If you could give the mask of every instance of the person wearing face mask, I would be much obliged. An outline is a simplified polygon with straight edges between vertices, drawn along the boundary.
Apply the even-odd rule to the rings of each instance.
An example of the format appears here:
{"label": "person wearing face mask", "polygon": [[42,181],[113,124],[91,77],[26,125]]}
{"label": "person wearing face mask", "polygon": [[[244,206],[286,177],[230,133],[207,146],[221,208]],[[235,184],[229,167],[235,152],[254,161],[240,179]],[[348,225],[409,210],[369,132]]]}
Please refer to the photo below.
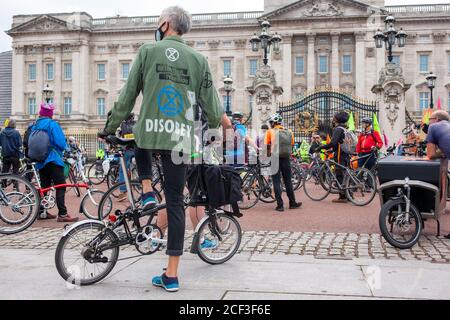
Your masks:
{"label": "person wearing face mask", "polygon": [[381,137],[378,132],[373,130],[372,126],[373,122],[372,118],[369,117],[362,120],[364,131],[360,135],[358,139],[358,143],[356,147],[356,151],[358,154],[359,159],[358,164],[360,168],[364,166],[369,170],[372,170],[376,163],[377,157],[376,153],[373,152],[376,150],[380,150],[383,146],[383,142]]}
{"label": "person wearing face mask", "polygon": [[164,190],[168,220],[168,240],[166,253],[169,257],[166,272],[160,276],[154,277],[152,281],[153,286],[161,287],[170,292],[179,291],[178,268],[180,259],[184,252],[185,216],[183,191],[185,187],[187,165],[195,146],[195,114],[199,106],[210,128],[215,129],[219,127],[223,114],[223,110],[217,91],[214,86],[213,79],[207,59],[184,42],[182,36],[190,31],[192,23],[192,16],[177,5],[166,9],[161,13],[155,35],[156,43],[149,43],[142,46],[135,60],[126,84],[122,91],[118,101],[108,115],[106,127],[98,136],[103,139],[110,135],[114,135],[118,127],[133,111],[137,97],[142,92],[143,98],[139,116],[133,131],[137,146],[135,155],[138,172],[143,188],[141,208],[145,211],[155,206],[157,202],[152,186],[151,153],[160,154],[165,181]]}

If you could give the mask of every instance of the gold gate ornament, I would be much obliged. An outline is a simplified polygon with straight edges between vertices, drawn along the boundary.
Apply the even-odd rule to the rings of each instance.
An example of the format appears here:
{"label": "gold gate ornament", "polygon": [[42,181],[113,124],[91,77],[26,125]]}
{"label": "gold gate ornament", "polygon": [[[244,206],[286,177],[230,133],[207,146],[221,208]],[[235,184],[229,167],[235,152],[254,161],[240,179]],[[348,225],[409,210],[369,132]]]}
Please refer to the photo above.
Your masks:
{"label": "gold gate ornament", "polygon": [[301,112],[296,116],[295,121],[296,126],[300,132],[308,134],[311,134],[315,132],[319,129],[319,119],[317,114],[316,113],[312,114],[310,112],[304,111],[306,112]]}

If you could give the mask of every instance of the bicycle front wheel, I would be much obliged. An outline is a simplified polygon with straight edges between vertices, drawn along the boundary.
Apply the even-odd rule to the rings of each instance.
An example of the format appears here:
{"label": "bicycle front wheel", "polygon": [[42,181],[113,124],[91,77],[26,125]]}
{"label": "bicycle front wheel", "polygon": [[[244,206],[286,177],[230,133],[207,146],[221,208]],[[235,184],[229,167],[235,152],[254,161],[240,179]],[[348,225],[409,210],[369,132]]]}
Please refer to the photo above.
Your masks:
{"label": "bicycle front wheel", "polygon": [[30,227],[36,220],[39,212],[40,202],[40,197],[38,192],[34,186],[27,180],[19,176],[9,175],[0,176],[0,234],[10,235],[18,233],[23,231]]}
{"label": "bicycle front wheel", "polygon": [[423,229],[423,221],[419,211],[412,203],[411,205],[409,214],[406,213],[406,202],[402,199],[397,199],[395,200],[391,200],[385,203],[381,210],[379,220],[379,224],[381,232],[386,241],[393,246],[400,249],[410,249],[418,242]]}
{"label": "bicycle front wheel", "polygon": [[89,182],[93,184],[94,185],[98,185],[102,184],[105,180],[106,179],[106,175],[104,174],[103,167],[99,167],[97,163],[95,163],[91,165],[88,171],[88,176]]}
{"label": "bicycle front wheel", "polygon": [[[97,220],[99,217],[98,212],[100,203],[104,196],[105,192],[97,190],[89,191],[84,195],[80,207],[80,212],[87,218],[91,220]],[[110,213],[112,205],[112,199],[107,199],[104,204],[104,210]]]}
{"label": "bicycle front wheel", "polygon": [[330,175],[327,168],[324,166],[319,171],[315,170],[310,172],[310,174],[306,174],[305,176],[303,185],[305,193],[311,200],[316,201],[321,201],[327,198],[330,193],[332,189],[331,184],[331,178],[328,176]]}
{"label": "bicycle front wheel", "polygon": [[351,176],[346,174],[345,182],[346,196],[348,200],[357,206],[365,206],[371,203],[375,197],[377,192],[377,186],[376,179],[372,172],[367,169],[363,168],[359,168],[354,171]]}
{"label": "bicycle front wheel", "polygon": [[222,213],[212,215],[206,220],[202,224],[199,229],[197,240],[197,243],[193,243],[198,249],[198,255],[202,261],[212,265],[222,264],[230,260],[238,251],[242,240],[242,230],[238,221],[233,216]]}
{"label": "bicycle front wheel", "polygon": [[[128,194],[126,190],[126,184],[122,183],[114,186],[106,192],[100,202],[98,209],[98,215],[97,219],[101,221],[107,218],[111,214],[113,214],[117,211],[125,212],[132,207]],[[134,181],[130,183],[131,185],[131,197],[133,200],[135,207],[138,209],[141,203],[142,186],[140,182]]]}

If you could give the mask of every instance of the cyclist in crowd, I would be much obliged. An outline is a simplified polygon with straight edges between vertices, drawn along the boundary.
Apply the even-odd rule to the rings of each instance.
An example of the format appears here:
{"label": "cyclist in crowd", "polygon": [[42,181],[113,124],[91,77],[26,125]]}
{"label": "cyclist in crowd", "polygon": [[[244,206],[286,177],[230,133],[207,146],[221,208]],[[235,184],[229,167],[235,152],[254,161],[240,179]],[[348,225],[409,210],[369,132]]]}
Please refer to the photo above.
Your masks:
{"label": "cyclist in crowd", "polygon": [[249,147],[250,146],[256,150],[259,149],[257,145],[252,138],[250,138],[248,131],[244,124],[244,115],[240,112],[235,112],[232,116],[232,122],[234,133],[234,137],[228,137],[225,148],[226,152],[226,163],[230,165],[241,166],[248,163]]}
{"label": "cyclist in crowd", "polygon": [[[316,152],[323,150],[327,150],[331,149],[334,153],[334,161],[345,167],[349,166],[351,156],[342,151],[341,145],[344,141],[348,122],[350,117],[347,112],[343,111],[338,113],[334,115],[332,123],[334,128],[332,135],[331,142],[320,147],[316,149]],[[334,203],[347,203],[348,201],[345,194],[345,191],[340,191],[339,198],[332,201]],[[339,168],[336,168],[336,177],[341,184],[343,183],[344,175],[343,170]]]}
{"label": "cyclist in crowd", "polygon": [[379,150],[383,147],[383,142],[381,137],[379,133],[372,128],[373,122],[372,118],[368,117],[362,120],[364,130],[359,136],[358,142],[356,147],[356,151],[358,154],[359,159],[358,164],[360,168],[364,166],[369,170],[373,170],[371,169],[376,165],[377,155],[374,151]]}
{"label": "cyclist in crowd", "polygon": [[182,160],[190,157],[194,141],[194,121],[192,106],[198,103],[203,106],[210,128],[218,128],[223,112],[217,92],[213,85],[211,72],[206,58],[185,44],[181,37],[190,31],[192,23],[191,15],[179,6],[164,9],[160,17],[155,35],[156,43],[142,46],[135,60],[127,82],[117,102],[109,114],[105,130],[99,137],[114,134],[119,126],[132,112],[136,99],[142,91],[143,101],[139,119],[133,131],[137,142],[136,160],[140,178],[143,182],[143,208],[156,205],[156,199],[151,187],[151,159],[148,150],[159,152],[161,156],[165,182],[165,191],[168,219],[168,238],[167,253],[169,260],[165,274],[153,278],[152,284],[171,292],[179,291],[178,269],[180,260],[183,253],[185,226],[184,199],[183,195],[186,179],[186,164]]}
{"label": "cyclist in crowd", "polygon": [[281,177],[282,177],[286,187],[286,192],[289,199],[289,209],[297,209],[302,206],[302,202],[297,202],[294,191],[292,181],[291,156],[293,147],[295,143],[293,133],[282,126],[283,119],[280,114],[274,114],[269,121],[271,128],[266,134],[265,139],[265,145],[267,145],[270,151],[271,156],[279,158],[279,168],[272,168],[272,170],[276,169],[276,172],[272,176],[274,191],[277,203],[276,211],[280,212],[284,212],[284,205],[282,195]]}
{"label": "cyclist in crowd", "polygon": [[[131,113],[129,117],[124,121],[122,123],[120,127],[119,136],[124,139],[134,139],[133,129],[136,124],[135,115],[134,113]],[[135,151],[130,149],[125,151],[124,156],[126,164],[127,169],[129,169],[133,158],[135,155]],[[117,201],[122,202],[127,199],[126,186],[120,188],[120,194]],[[119,169],[119,183],[123,183],[125,180],[123,171]]]}
{"label": "cyclist in crowd", "polygon": [[[39,173],[42,188],[47,188],[53,185],[58,185],[65,184],[63,153],[67,148],[66,138],[59,124],[52,119],[55,107],[51,104],[43,103],[40,108],[39,118],[31,129],[31,132],[27,142],[29,149],[29,154],[33,161],[36,156],[42,159],[37,162],[36,167]],[[58,217],[57,221],[66,223],[77,222],[79,218],[70,216],[65,205],[65,188],[58,188],[56,191],[56,199],[58,210]],[[54,215],[47,213],[46,219],[56,219]],[[47,141],[50,145],[50,149],[47,148]]]}
{"label": "cyclist in crowd", "polygon": [[0,137],[0,144],[2,149],[3,165],[2,173],[9,173],[12,168],[12,174],[16,175],[19,173],[20,165],[20,158],[24,156],[21,151],[22,143],[22,139],[20,133],[16,129],[16,120],[11,119],[8,123],[5,129],[1,132]]}

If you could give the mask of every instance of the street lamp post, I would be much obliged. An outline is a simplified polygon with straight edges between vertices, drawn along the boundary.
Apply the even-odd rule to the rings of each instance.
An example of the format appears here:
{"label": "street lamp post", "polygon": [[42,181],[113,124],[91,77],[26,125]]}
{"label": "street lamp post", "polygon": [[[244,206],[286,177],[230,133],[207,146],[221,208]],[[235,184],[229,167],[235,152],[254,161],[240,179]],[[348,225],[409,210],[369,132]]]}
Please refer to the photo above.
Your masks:
{"label": "street lamp post", "polygon": [[43,97],[46,103],[49,104],[53,98],[54,94],[54,91],[50,88],[51,87],[47,84],[44,88],[42,92],[43,93]]}
{"label": "street lamp post", "polygon": [[230,94],[233,90],[232,86],[233,82],[232,78],[228,75],[224,80],[224,87],[225,91],[227,94],[227,101],[226,112],[227,116],[232,116],[232,113],[230,103]]}
{"label": "street lamp post", "polygon": [[388,59],[391,64],[393,60],[393,46],[397,43],[400,48],[405,47],[406,43],[406,38],[409,36],[403,31],[402,27],[399,32],[395,29],[395,25],[396,19],[392,16],[388,16],[385,20],[385,31],[383,32],[379,28],[374,37],[377,48],[382,48],[384,42],[387,52],[388,50]]}
{"label": "street lamp post", "polygon": [[272,36],[270,32],[271,25],[269,21],[265,20],[261,23],[262,32],[259,36],[255,33],[254,35],[250,40],[252,47],[252,52],[258,52],[261,47],[264,51],[264,55],[263,62],[267,66],[269,60],[268,57],[270,49],[273,44],[273,50],[276,54],[280,52],[280,43],[282,40],[281,36],[276,33]]}
{"label": "street lamp post", "polygon": [[434,102],[433,95],[433,91],[436,86],[436,82],[437,78],[433,73],[434,72],[430,72],[430,73],[427,77],[427,85],[431,92],[430,107],[432,110],[434,107]]}

